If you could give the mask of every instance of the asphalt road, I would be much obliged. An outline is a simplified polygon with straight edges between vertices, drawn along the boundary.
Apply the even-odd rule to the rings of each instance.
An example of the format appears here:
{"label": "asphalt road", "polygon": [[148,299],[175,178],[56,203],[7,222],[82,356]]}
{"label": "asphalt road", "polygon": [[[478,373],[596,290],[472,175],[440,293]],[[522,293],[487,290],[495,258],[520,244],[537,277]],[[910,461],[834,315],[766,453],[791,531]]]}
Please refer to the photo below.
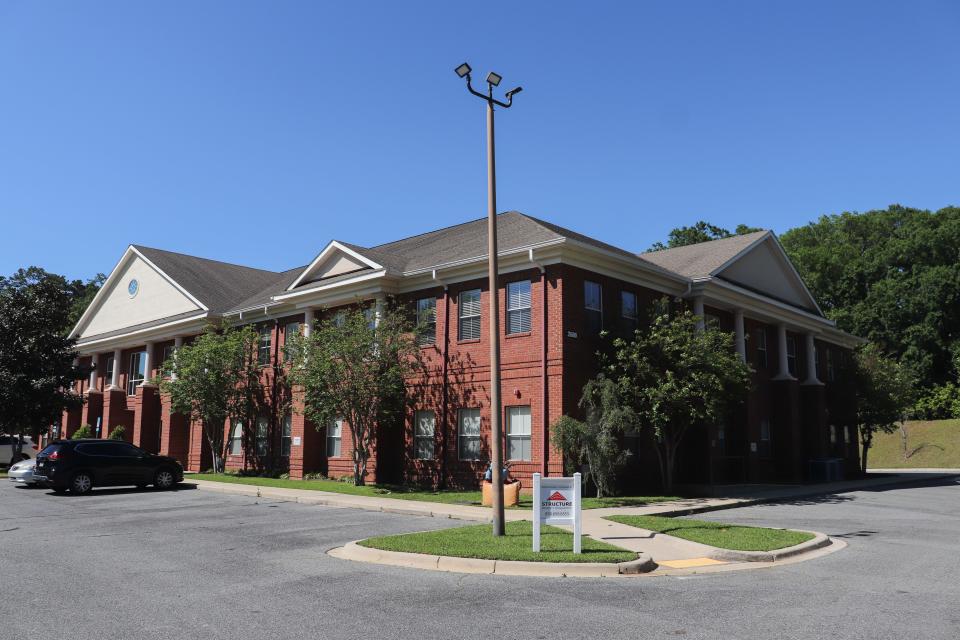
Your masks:
{"label": "asphalt road", "polygon": [[717,512],[702,517],[731,522],[809,528],[844,538],[850,547],[814,560],[775,568],[684,577],[624,579],[553,579],[449,574],[353,563],[328,557],[325,550],[370,535],[461,525],[456,521],[284,503],[184,489],[173,492],[102,490],[77,498],[15,487],[0,479],[0,639],[143,639],[428,638],[685,638],[960,639],[960,484],[953,481]]}

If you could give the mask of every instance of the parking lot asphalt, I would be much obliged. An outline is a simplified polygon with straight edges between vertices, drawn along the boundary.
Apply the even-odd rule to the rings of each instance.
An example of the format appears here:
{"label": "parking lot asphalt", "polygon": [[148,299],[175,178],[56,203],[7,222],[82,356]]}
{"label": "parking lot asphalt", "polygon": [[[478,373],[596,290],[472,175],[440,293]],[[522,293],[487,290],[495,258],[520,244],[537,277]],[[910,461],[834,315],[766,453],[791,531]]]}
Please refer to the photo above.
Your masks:
{"label": "parking lot asphalt", "polygon": [[955,480],[734,509],[697,516],[726,522],[815,529],[846,540],[848,548],[807,562],[757,570],[684,577],[621,579],[521,578],[429,572],[348,562],[325,555],[328,549],[368,536],[463,525],[452,520],[306,505],[200,491],[187,486],[177,491],[98,490],[84,497],[60,496],[0,480],[0,555],[3,595],[0,599],[0,640],[24,638],[116,639],[415,638],[791,638],[952,639],[960,637],[960,487]]}

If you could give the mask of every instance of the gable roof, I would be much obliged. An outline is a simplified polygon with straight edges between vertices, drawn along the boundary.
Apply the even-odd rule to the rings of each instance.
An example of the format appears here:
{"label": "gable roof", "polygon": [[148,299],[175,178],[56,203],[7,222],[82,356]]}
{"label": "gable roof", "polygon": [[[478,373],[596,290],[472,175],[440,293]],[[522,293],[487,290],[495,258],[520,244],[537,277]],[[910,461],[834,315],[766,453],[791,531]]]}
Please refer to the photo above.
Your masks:
{"label": "gable roof", "polygon": [[767,237],[772,235],[771,231],[762,230],[756,232],[689,245],[656,251],[650,251],[639,255],[642,258],[675,273],[691,278],[706,278],[714,275],[729,263]]}

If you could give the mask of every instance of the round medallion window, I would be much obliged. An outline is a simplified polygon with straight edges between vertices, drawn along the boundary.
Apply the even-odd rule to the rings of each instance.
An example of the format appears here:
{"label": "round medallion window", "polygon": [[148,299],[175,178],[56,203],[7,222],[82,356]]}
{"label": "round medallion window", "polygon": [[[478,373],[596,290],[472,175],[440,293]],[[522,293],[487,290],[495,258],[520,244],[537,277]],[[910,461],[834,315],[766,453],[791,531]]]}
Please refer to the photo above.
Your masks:
{"label": "round medallion window", "polygon": [[139,283],[137,279],[131,279],[128,284],[128,292],[131,298],[132,297],[136,296],[139,290]]}

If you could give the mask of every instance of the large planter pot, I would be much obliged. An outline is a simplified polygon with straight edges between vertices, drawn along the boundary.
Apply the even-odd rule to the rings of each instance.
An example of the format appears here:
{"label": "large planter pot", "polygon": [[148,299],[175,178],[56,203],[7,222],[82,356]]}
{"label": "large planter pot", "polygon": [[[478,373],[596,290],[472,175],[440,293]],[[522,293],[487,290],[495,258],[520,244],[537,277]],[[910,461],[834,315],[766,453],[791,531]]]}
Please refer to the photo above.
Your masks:
{"label": "large planter pot", "polygon": [[[521,481],[516,481],[504,484],[504,507],[518,506],[521,485]],[[482,506],[492,506],[492,482],[483,481],[482,484]]]}

